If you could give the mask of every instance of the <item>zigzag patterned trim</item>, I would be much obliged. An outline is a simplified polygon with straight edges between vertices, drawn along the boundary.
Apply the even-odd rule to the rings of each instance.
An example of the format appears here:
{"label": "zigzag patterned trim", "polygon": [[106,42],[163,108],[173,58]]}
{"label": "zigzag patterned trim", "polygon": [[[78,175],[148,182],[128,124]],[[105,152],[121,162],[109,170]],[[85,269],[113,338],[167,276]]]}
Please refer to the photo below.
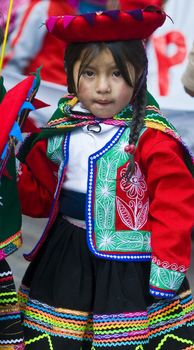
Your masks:
{"label": "zigzag patterned trim", "polygon": [[6,272],[0,273],[0,278],[7,277],[8,276],[12,276],[12,274],[11,270]]}
{"label": "zigzag patterned trim", "polygon": [[0,293],[0,305],[6,304],[4,305],[11,303],[9,304],[14,304],[18,302],[17,293],[15,292],[2,292],[4,293]]}
{"label": "zigzag patterned trim", "polygon": [[33,343],[40,342],[42,340],[46,339],[48,342],[49,347],[48,350],[54,350],[52,343],[51,337],[47,334],[43,334],[43,335],[33,338],[28,341],[25,342],[26,345],[29,345]]}
{"label": "zigzag patterned trim", "polygon": [[4,259],[15,251],[22,245],[22,241],[21,230],[19,230],[19,231],[10,237],[6,240],[0,243],[0,260],[2,260]]}
{"label": "zigzag patterned trim", "polygon": [[147,310],[140,312],[125,312],[118,314],[107,314],[95,315],[75,310],[61,309],[52,307],[34,300],[28,299],[27,292],[24,287],[22,299],[27,301],[26,305],[22,304],[23,310],[25,315],[24,326],[38,332],[36,337],[28,340],[28,344],[35,342],[40,342],[44,340],[48,341],[48,349],[52,350],[52,339],[57,337],[64,338],[64,345],[66,340],[87,341],[93,344],[92,350],[108,347],[125,347],[136,346],[136,350],[143,350],[148,343],[152,345],[152,340],[158,344],[158,350],[162,350],[162,346],[171,338],[185,344],[189,350],[193,340],[189,339],[178,338],[173,332],[182,327],[190,328],[190,334],[192,334],[192,330],[194,326],[194,306],[192,297],[189,291],[182,295],[183,299],[176,298],[172,300],[164,300],[151,305]]}
{"label": "zigzag patterned trim", "polygon": [[[193,342],[183,338],[181,338],[172,334],[168,335],[166,335],[162,340],[158,346],[157,346],[155,350],[159,350],[163,348],[162,347],[166,342],[168,339],[172,339],[177,341],[178,342],[182,344],[193,345],[193,344]],[[193,347],[192,345],[192,348],[190,347],[188,348],[188,347],[184,350],[189,349],[190,349],[194,348]]]}
{"label": "zigzag patterned trim", "polygon": [[178,271],[184,273],[187,271],[186,267],[183,265],[179,266],[175,263],[170,264],[168,261],[162,261],[155,256],[153,256],[152,259],[153,263],[154,263],[158,266],[162,267],[163,268],[169,269],[174,271]]}
{"label": "zigzag patterned trim", "polygon": [[12,243],[15,239],[17,242],[18,237],[19,239],[21,235],[21,230],[18,231],[6,240],[0,243],[0,249],[4,248],[6,246],[10,243]]}
{"label": "zigzag patterned trim", "polygon": [[[14,339],[10,340],[0,340],[0,344],[3,345],[13,345],[13,344],[17,345],[19,343],[23,342],[23,338],[19,338],[21,339],[12,340]],[[23,347],[21,348],[16,348],[20,350],[21,349],[25,349]],[[16,349],[15,347],[13,350]]]}

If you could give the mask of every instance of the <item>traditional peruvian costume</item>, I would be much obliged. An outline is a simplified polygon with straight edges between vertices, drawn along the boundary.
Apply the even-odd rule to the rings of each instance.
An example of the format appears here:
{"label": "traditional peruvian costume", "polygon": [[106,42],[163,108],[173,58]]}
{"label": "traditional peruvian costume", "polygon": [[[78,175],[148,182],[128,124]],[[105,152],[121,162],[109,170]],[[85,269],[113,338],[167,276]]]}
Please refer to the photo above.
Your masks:
{"label": "traditional peruvian costume", "polygon": [[[133,105],[129,105],[116,115],[108,119],[97,118],[84,108],[75,96],[66,96],[59,101],[58,109],[40,134],[32,134],[20,152],[19,180],[18,185],[23,213],[34,217],[49,217],[45,230],[38,243],[26,257],[31,262],[24,277],[20,292],[21,305],[24,315],[24,326],[26,341],[26,349],[62,349],[75,350],[97,349],[136,350],[193,349],[194,335],[194,305],[185,273],[189,266],[194,199],[192,158],[174,127],[161,114],[158,104],[148,92],[144,123],[136,146],[135,157],[135,170],[129,182],[126,179],[125,174],[131,155],[128,143],[133,110]],[[165,13],[147,9],[128,12],[115,11],[71,17],[57,17],[47,20],[47,28],[57,37],[70,42],[142,39],[150,35],[165,19]]]}

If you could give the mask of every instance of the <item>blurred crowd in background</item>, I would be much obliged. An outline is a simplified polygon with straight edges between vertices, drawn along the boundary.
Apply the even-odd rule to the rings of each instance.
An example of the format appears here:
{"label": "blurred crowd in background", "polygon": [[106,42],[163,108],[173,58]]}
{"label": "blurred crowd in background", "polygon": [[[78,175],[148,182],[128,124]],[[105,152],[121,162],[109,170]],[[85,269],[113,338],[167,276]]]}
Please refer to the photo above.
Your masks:
{"label": "blurred crowd in background", "polygon": [[[163,6],[166,1],[158,0],[86,0],[88,1],[71,0],[14,0],[12,9],[11,22],[9,28],[9,34],[4,61],[4,68],[14,72],[26,75],[36,70],[36,68],[42,66],[41,75],[42,79],[51,82],[66,85],[66,78],[63,65],[64,49],[64,44],[56,39],[49,36],[44,25],[45,19],[50,16],[81,13],[93,12],[103,10],[121,9],[122,10],[132,10],[136,8],[143,8],[148,5]],[[5,27],[10,0],[4,0],[0,7],[1,13],[1,25]]]}
{"label": "blurred crowd in background", "polygon": [[[98,11],[119,9],[127,11],[148,6],[158,6],[168,12],[170,9],[177,12],[178,17],[183,17],[181,22],[185,24],[183,31],[187,26],[179,1],[175,8],[172,0],[66,0],[14,0],[11,15],[11,20],[9,26],[9,30],[3,62],[3,75],[8,74],[6,77],[6,83],[11,83],[10,74],[28,75],[41,67],[41,78],[43,82],[54,83],[61,87],[67,86],[66,75],[63,62],[65,50],[65,43],[52,36],[49,35],[44,24],[47,18],[51,16],[62,15],[72,15]],[[194,51],[192,51],[188,57],[191,45],[189,34],[178,32],[180,28],[177,28],[177,17],[175,22],[169,18],[166,24],[167,28],[169,23],[173,24],[170,34],[164,34],[164,38],[159,38],[158,43],[155,48],[157,57],[160,61],[151,76],[159,75],[159,84],[166,85],[171,76],[171,93],[169,96],[169,101],[173,101],[180,102],[180,98],[175,95],[176,90],[177,92],[176,80],[179,85],[179,90],[185,100],[186,96],[194,96]],[[3,0],[0,4],[0,25],[5,31],[11,0]],[[193,111],[193,106],[188,107],[192,102],[190,97],[190,101],[186,100],[182,101],[180,108],[183,110],[186,105],[189,110]],[[168,115],[168,108],[159,100],[160,107],[165,109],[165,115],[169,116],[171,112]],[[160,92],[157,94],[156,88],[151,85],[151,90],[154,94],[156,98],[160,97]],[[183,73],[187,59],[189,64],[188,69]],[[188,16],[190,16],[189,8],[193,6],[190,1],[188,8]],[[153,63],[149,64],[149,74],[153,67]],[[174,70],[182,65],[182,71]],[[186,140],[193,149],[193,143]],[[174,20],[177,15],[170,14]],[[171,56],[169,53],[174,48],[174,52]],[[192,21],[187,18],[189,24]],[[176,111],[176,105],[172,108]]]}

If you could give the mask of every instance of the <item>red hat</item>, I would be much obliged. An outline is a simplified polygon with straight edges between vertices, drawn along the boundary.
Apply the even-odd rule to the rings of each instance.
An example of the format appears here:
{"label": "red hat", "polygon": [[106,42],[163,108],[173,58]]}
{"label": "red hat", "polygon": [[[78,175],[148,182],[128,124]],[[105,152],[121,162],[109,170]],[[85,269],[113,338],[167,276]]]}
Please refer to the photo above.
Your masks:
{"label": "red hat", "polygon": [[131,11],[121,11],[117,10],[93,13],[88,13],[75,16],[54,16],[47,19],[46,24],[48,31],[60,39],[68,43],[75,42],[85,42],[108,41],[115,41],[137,39],[146,39],[159,27],[163,24],[166,18],[165,12],[158,8],[153,6],[149,6],[144,9],[138,9]]}
{"label": "red hat", "polygon": [[162,0],[121,0],[119,1],[120,5],[120,9],[123,10],[132,10],[138,8],[146,8],[144,7],[152,5],[155,6],[160,7],[162,6],[164,1]]}

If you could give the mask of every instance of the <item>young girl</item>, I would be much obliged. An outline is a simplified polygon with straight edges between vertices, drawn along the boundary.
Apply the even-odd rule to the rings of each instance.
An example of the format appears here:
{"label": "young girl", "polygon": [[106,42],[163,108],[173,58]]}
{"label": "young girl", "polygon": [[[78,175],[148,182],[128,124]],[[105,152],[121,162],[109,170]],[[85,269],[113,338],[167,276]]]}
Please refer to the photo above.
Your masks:
{"label": "young girl", "polygon": [[65,57],[69,94],[60,100],[56,111],[45,129],[38,135],[31,135],[20,152],[20,160],[24,163],[20,166],[18,184],[23,212],[33,217],[49,217],[47,226],[37,245],[26,258],[32,261],[24,277],[20,292],[21,305],[23,310],[26,349],[57,350],[99,350],[136,350],[193,349],[194,335],[194,311],[191,293],[185,273],[189,266],[193,217],[194,194],[191,158],[175,129],[162,115],[156,102],[146,90],[147,60],[143,42],[165,19],[164,12],[150,8],[128,12],[112,11],[69,17],[53,17],[47,21],[47,29],[60,39],[69,42]]}

